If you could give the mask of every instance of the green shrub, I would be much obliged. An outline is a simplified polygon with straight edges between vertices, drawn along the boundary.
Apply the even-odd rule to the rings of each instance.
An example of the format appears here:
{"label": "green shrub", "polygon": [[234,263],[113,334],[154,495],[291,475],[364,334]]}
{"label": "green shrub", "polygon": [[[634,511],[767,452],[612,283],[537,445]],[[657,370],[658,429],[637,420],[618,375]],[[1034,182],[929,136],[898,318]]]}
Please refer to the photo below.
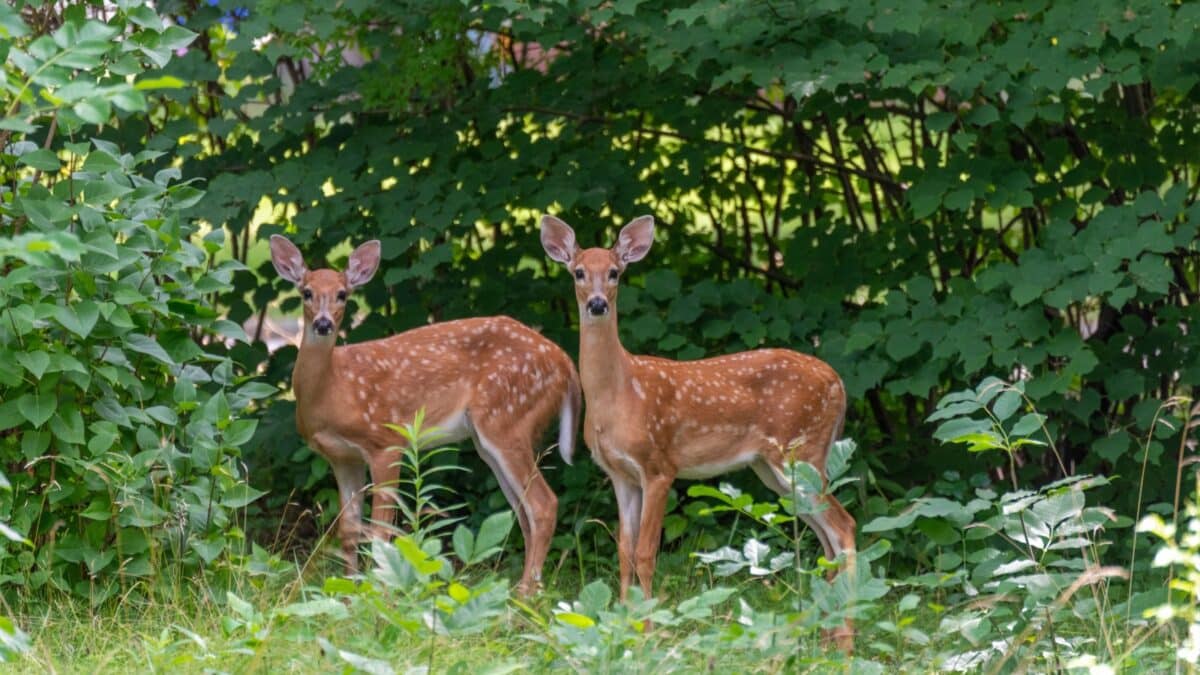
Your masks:
{"label": "green shrub", "polygon": [[100,601],[157,573],[189,573],[212,563],[241,541],[235,512],[260,495],[243,478],[238,449],[255,431],[256,421],[239,415],[273,388],[240,378],[224,350],[224,340],[246,340],[239,326],[218,317],[213,295],[228,291],[241,263],[216,260],[224,239],[220,229],[207,235],[180,214],[204,196],[175,169],[145,170],[162,152],[124,149],[95,135],[103,126],[129,124],[128,114],[146,111],[145,91],[168,83],[139,77],[147,64],[162,65],[195,35],[177,26],[165,27],[149,5],[125,3],[102,19],[91,5],[70,5],[56,27],[38,23],[39,9],[0,7],[0,31],[7,34],[0,101],[6,114],[0,122],[0,173],[6,186],[0,211],[0,461],[13,487],[0,496],[0,518],[33,545],[0,539],[0,585],[38,591],[50,588]]}

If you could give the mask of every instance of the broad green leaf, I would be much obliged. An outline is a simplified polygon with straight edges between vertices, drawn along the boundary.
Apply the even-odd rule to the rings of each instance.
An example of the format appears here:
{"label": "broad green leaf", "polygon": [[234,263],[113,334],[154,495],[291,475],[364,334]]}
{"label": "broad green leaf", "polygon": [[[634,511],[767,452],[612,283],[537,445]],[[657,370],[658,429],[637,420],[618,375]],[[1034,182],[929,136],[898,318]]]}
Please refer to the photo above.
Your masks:
{"label": "broad green leaf", "polygon": [[849,462],[857,447],[853,439],[843,438],[834,442],[826,460],[826,478],[831,481],[836,480],[844,474],[849,467]]}
{"label": "broad green leaf", "polygon": [[121,162],[113,155],[99,149],[89,152],[83,164],[83,170],[92,172],[101,173],[111,171],[121,171],[123,168]]}
{"label": "broad green leaf", "polygon": [[17,361],[32,375],[35,380],[41,380],[50,364],[50,355],[44,351],[35,351],[31,352],[20,352],[16,354]]}
{"label": "broad green leaf", "polygon": [[554,617],[562,623],[580,629],[587,629],[596,625],[594,620],[588,616],[572,612],[557,612]]}
{"label": "broad green leaf", "polygon": [[465,564],[472,560],[475,549],[474,535],[465,526],[460,524],[455,529],[452,536],[452,545],[455,555]]}
{"label": "broad green leaf", "polygon": [[342,602],[332,598],[322,598],[315,600],[289,604],[274,610],[275,614],[284,616],[303,617],[327,616],[333,619],[345,619],[349,614],[347,608]]}
{"label": "broad green leaf", "polygon": [[862,526],[861,531],[868,533],[883,532],[905,528],[913,524],[919,516],[929,518],[944,517],[961,527],[971,521],[973,511],[969,507],[944,498],[927,498],[919,500],[899,515],[894,517],[879,517]]}
{"label": "broad green leaf", "polygon": [[944,442],[954,442],[958,439],[969,434],[980,434],[991,430],[991,421],[968,418],[955,418],[947,421],[938,426],[933,435],[935,439]]}
{"label": "broad green leaf", "polygon": [[127,17],[133,22],[141,27],[155,29],[161,29],[163,24],[162,19],[157,15],[152,7],[145,5],[138,5],[127,8],[125,11]]}
{"label": "broad green leaf", "polygon": [[57,398],[51,394],[33,392],[22,395],[17,401],[17,407],[26,420],[36,428],[40,428],[54,413],[57,407]]}
{"label": "broad green leaf", "polygon": [[159,405],[157,406],[151,406],[145,409],[145,413],[151,418],[167,426],[173,426],[178,423],[178,416],[173,410],[165,406]]}
{"label": "broad green leaf", "polygon": [[78,409],[71,402],[60,405],[57,412],[50,421],[49,427],[54,435],[60,440],[66,443],[81,444],[85,443],[85,432],[83,419]]}
{"label": "broad green leaf", "polygon": [[1010,436],[1028,436],[1040,431],[1045,421],[1045,416],[1034,412],[1024,414],[1014,425],[1010,432]]}
{"label": "broad green leaf", "polygon": [[114,505],[104,496],[98,495],[84,511],[80,512],[80,516],[93,520],[100,521],[107,521],[112,517]]}
{"label": "broad green leaf", "polygon": [[226,444],[233,447],[238,447],[243,445],[253,437],[258,425],[258,420],[254,419],[239,419],[232,422],[225,430],[223,439]]}
{"label": "broad green leaf", "polygon": [[10,40],[23,37],[29,34],[29,30],[15,7],[6,4],[0,7],[0,35]]}
{"label": "broad green leaf", "polygon": [[73,107],[73,111],[82,119],[93,124],[100,125],[107,123],[112,114],[111,107],[107,99],[100,96],[95,96],[78,101]]}
{"label": "broad green leaf", "polygon": [[161,77],[145,78],[138,80],[135,84],[136,90],[168,89],[177,89],[186,86],[186,83],[181,79],[171,76],[163,76]]}
{"label": "broad green leaf", "polygon": [[1022,401],[1020,393],[1012,390],[1008,390],[1003,392],[993,403],[992,410],[997,419],[1002,422],[1011,417],[1013,413],[1017,411],[1021,405]]}
{"label": "broad green leaf", "polygon": [[456,582],[452,582],[447,589],[447,593],[452,599],[460,604],[466,603],[470,599],[471,595],[470,591],[467,588]]}
{"label": "broad green leaf", "polygon": [[37,169],[45,171],[58,171],[61,165],[56,153],[45,149],[39,149],[35,151],[21,155],[19,159],[19,163]]}
{"label": "broad green leaf", "polygon": [[165,364],[171,365],[175,365],[175,362],[154,338],[141,334],[131,333],[123,337],[123,342],[126,348],[149,356]]}
{"label": "broad green leaf", "polygon": [[239,482],[229,487],[225,488],[221,501],[221,505],[231,508],[243,508],[267,493],[261,490],[256,489],[244,482]]}
{"label": "broad green leaf", "polygon": [[90,429],[92,436],[88,439],[87,446],[90,452],[94,454],[98,454],[111,449],[118,439],[119,431],[114,423],[107,421],[97,421],[90,424]]}
{"label": "broad green leaf", "polygon": [[582,608],[591,613],[596,614],[608,608],[612,600],[612,592],[608,585],[602,581],[598,580],[594,580],[586,585],[580,592],[579,597],[579,601]]}
{"label": "broad green leaf", "polygon": [[438,572],[442,566],[442,561],[432,558],[418,546],[410,538],[401,536],[396,539],[395,546],[409,565],[419,574],[425,576]]}
{"label": "broad green leaf", "polygon": [[483,552],[501,545],[512,529],[514,519],[512,512],[506,510],[491,515],[482,523],[475,539],[474,553],[477,557]]}
{"label": "broad green leaf", "polygon": [[145,96],[139,90],[133,89],[123,89],[112,94],[111,97],[112,102],[120,109],[129,112],[144,112],[147,108],[147,104]]}

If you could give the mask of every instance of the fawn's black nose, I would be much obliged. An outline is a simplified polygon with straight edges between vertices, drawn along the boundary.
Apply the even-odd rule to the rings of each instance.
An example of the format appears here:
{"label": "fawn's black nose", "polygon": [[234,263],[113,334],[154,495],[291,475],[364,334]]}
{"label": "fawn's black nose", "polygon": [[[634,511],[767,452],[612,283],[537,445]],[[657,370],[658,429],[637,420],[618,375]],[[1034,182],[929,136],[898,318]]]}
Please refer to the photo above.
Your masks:
{"label": "fawn's black nose", "polygon": [[317,317],[313,323],[313,328],[315,333],[320,336],[327,336],[333,334],[334,326],[332,320],[326,317]]}
{"label": "fawn's black nose", "polygon": [[585,306],[590,315],[597,317],[605,315],[608,311],[608,304],[607,300],[601,297],[594,297],[589,299]]}

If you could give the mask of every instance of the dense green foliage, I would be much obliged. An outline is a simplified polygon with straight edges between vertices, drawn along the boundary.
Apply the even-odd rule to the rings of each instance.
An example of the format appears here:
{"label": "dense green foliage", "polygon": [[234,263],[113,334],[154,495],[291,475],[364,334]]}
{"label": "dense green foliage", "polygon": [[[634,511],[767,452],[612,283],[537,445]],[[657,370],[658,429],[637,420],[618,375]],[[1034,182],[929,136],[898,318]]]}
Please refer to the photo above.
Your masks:
{"label": "dense green foliage", "polygon": [[[568,286],[546,263],[536,245],[536,214],[550,210],[578,226],[586,243],[607,243],[615,226],[644,211],[659,217],[661,238],[643,275],[622,296],[624,338],[629,349],[684,358],[763,345],[785,345],[817,353],[837,367],[857,404],[849,428],[865,447],[873,488],[892,498],[949,466],[970,475],[984,466],[932,445],[924,419],[938,393],[994,375],[1025,378],[1071,468],[1129,474],[1141,461],[1133,452],[1162,400],[1192,389],[1200,375],[1196,345],[1197,257],[1197,7],[1189,3],[871,3],[456,3],[257,3],[236,17],[229,7],[167,2],[161,8],[202,35],[161,71],[193,86],[161,92],[149,119],[120,126],[114,141],[172,150],[187,177],[206,177],[207,196],[189,214],[228,231],[234,258],[263,265],[254,243],[275,226],[287,227],[315,255],[374,235],[383,239],[386,271],[361,300],[370,312],[350,339],[363,340],[437,319],[504,312],[533,324],[569,348],[575,342]],[[253,462],[272,469],[276,494],[316,484],[309,454],[292,455],[281,440],[292,414],[283,403],[269,413]],[[261,314],[283,289],[243,275],[222,299],[235,321]],[[1024,476],[1041,481],[1061,477],[1060,466],[1034,451],[1021,464]],[[285,385],[292,353],[285,349],[268,362],[267,378]],[[1173,485],[1167,473],[1151,472],[1148,495],[1161,499]],[[592,471],[552,477],[555,486],[594,485]],[[268,359],[260,347],[234,350],[247,368]],[[1166,461],[1155,438],[1150,465]],[[1113,491],[1131,511],[1131,491]],[[582,506],[568,488],[567,512]]]}
{"label": "dense green foliage", "polygon": [[[628,602],[617,603],[607,582],[556,583],[537,598],[516,600],[488,566],[511,530],[513,518],[506,510],[487,518],[476,532],[457,524],[450,546],[446,534],[464,508],[442,482],[446,449],[429,446],[432,436],[409,424],[405,465],[413,475],[402,501],[431,513],[391,542],[373,542],[366,572],[353,578],[315,578],[257,547],[244,568],[246,574],[218,599],[202,598],[148,610],[167,619],[167,626],[117,612],[99,618],[101,625],[119,624],[133,639],[104,645],[80,620],[71,617],[24,662],[34,667],[57,663],[84,670],[125,670],[131,662],[157,670],[266,672],[344,669],[380,674],[411,671],[508,673],[523,669],[645,673],[713,671],[794,672],[1070,672],[1157,671],[1195,661],[1195,526],[1176,544],[1170,525],[1154,515],[1141,524],[1161,539],[1154,565],[1180,565],[1181,604],[1161,604],[1164,593],[1122,593],[1127,570],[1094,565],[1098,551],[1107,546],[1108,509],[1086,503],[1103,478],[1073,477],[1035,491],[1022,490],[1000,495],[987,488],[923,500],[902,516],[877,518],[863,528],[872,532],[922,532],[943,549],[942,556],[965,555],[956,572],[883,579],[872,572],[892,549],[885,539],[860,552],[858,573],[826,582],[821,568],[794,564],[802,544],[792,515],[806,508],[810,465],[796,464],[791,472],[798,497],[760,503],[726,483],[717,489],[695,484],[690,491],[705,510],[732,512],[763,529],[739,547],[698,554],[706,578],[689,580],[668,598],[643,598],[635,587]],[[957,442],[983,443],[1007,452],[1036,441],[1038,425],[1009,419],[1021,387],[990,381],[940,400],[941,431]],[[837,625],[848,615],[855,619],[859,635],[853,658],[826,647],[817,629]],[[1175,616],[1191,620],[1193,634],[1177,653],[1161,625]],[[836,483],[853,451],[853,441],[839,442],[829,477]],[[0,647],[20,644],[0,634]]]}
{"label": "dense green foliage", "polygon": [[104,22],[87,19],[80,6],[64,14],[64,22],[41,36],[8,6],[0,7],[0,29],[7,33],[1,136],[3,188],[0,299],[0,463],[12,487],[0,496],[0,516],[24,541],[10,542],[0,560],[0,589],[37,591],[48,585],[98,602],[164,570],[195,571],[218,559],[230,544],[241,550],[234,512],[261,494],[245,482],[237,449],[253,435],[258,420],[238,418],[239,411],[274,390],[261,383],[243,384],[232,360],[213,347],[221,339],[246,339],[240,327],[219,315],[210,301],[242,266],[234,261],[212,264],[223,238],[219,230],[199,240],[198,226],[180,214],[203,197],[203,192],[181,180],[179,168],[150,168],[161,152],[122,148],[95,135],[117,110],[145,111],[145,92],[157,85],[143,70],[164,63],[194,36],[176,27],[159,31],[159,19],[146,7],[132,8]]}
{"label": "dense green foliage", "polygon": [[[300,312],[290,287],[275,280],[262,241],[285,231],[315,265],[372,236],[383,241],[382,274],[355,297],[352,342],[379,337],[435,320],[504,313],[535,326],[573,353],[577,339],[570,285],[537,245],[537,215],[550,211],[574,225],[584,245],[611,243],[616,227],[644,212],[657,217],[659,240],[621,292],[622,338],[630,351],[684,358],[772,345],[818,354],[840,372],[853,402],[846,430],[860,445],[838,494],[862,524],[861,548],[896,540],[872,571],[940,607],[985,588],[1007,613],[986,630],[1030,630],[1037,641],[1087,605],[1056,605],[1064,585],[1103,562],[1157,575],[1129,525],[1149,510],[1166,519],[1144,527],[1164,540],[1181,505],[1188,411],[1200,373],[1200,4],[1173,0],[765,2],[314,0],[69,0],[51,5],[18,0],[0,9],[0,477],[0,589],[55,589],[101,601],[164,570],[257,570],[279,562],[264,550],[242,559],[246,535],[278,552],[297,535],[306,552],[329,522],[336,499],[328,469],[297,437],[288,389],[295,348],[267,352],[264,326]],[[816,558],[811,535],[791,541],[738,507],[770,497],[751,475],[733,475],[730,487],[678,485],[665,524],[664,587],[713,600],[683,582],[720,562],[756,579]],[[561,504],[549,580],[573,588],[559,597],[601,627],[577,643],[562,625],[542,632],[561,665],[604,666],[578,656],[637,642],[623,609],[611,609],[588,582],[614,573],[612,492],[593,463],[544,463]],[[438,473],[472,510],[455,543],[461,560],[493,552],[469,535],[506,504],[485,464],[463,452],[464,472]],[[974,644],[991,636],[958,605],[959,624],[912,632],[909,594],[892,622],[896,663],[959,651],[914,648],[941,629]],[[1040,517],[1048,535],[1001,559],[997,540],[1015,535],[1014,508]],[[231,635],[254,635],[277,614],[232,603]],[[1114,625],[1064,638],[1083,655],[1087,639],[1110,640]],[[1011,575],[1050,581],[1014,597]],[[415,604],[441,599],[442,588],[418,585]],[[990,399],[989,376],[1018,384]],[[784,609],[746,608],[771,626]],[[1114,664],[1133,652],[1108,648]]]}

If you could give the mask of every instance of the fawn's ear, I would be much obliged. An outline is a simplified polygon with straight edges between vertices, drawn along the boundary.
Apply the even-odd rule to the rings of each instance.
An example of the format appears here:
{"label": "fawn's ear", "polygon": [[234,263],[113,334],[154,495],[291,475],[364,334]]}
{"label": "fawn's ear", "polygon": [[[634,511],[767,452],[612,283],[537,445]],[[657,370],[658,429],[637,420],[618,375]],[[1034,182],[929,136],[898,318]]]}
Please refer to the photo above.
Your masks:
{"label": "fawn's ear", "polygon": [[380,263],[381,253],[381,243],[377,240],[371,240],[357,247],[350,256],[345,275],[350,288],[356,288],[365,284],[373,277]]}
{"label": "fawn's ear", "polygon": [[272,263],[279,275],[283,278],[295,284],[299,284],[303,279],[307,271],[302,255],[298,248],[284,236],[273,234],[270,238],[270,247]]}
{"label": "fawn's ear", "polygon": [[654,216],[645,215],[635,219],[623,227],[619,235],[615,251],[624,265],[641,260],[646,256],[653,242],[654,236]]}
{"label": "fawn's ear", "polygon": [[550,258],[561,263],[569,264],[579,249],[573,229],[563,221],[551,215],[544,215],[541,219],[541,231],[540,238],[544,249]]}

